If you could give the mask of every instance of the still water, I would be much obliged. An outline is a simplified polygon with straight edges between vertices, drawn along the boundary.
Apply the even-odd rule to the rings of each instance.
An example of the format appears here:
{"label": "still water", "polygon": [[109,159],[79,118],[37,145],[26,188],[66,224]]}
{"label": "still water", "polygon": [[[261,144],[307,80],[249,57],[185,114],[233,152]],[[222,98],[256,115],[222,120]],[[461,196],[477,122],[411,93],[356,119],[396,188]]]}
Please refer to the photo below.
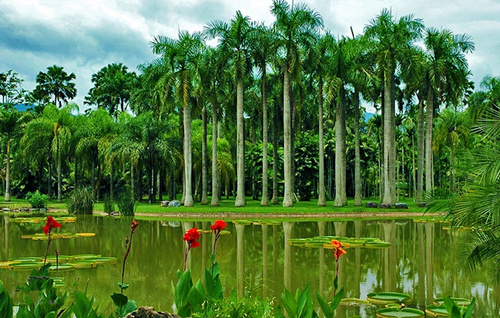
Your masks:
{"label": "still water", "polygon": [[[290,246],[286,243],[287,239],[331,235],[358,237],[375,237],[390,242],[393,246],[383,249],[370,249],[352,248],[341,258],[339,272],[339,286],[345,286],[346,297],[366,299],[368,292],[393,291],[404,292],[412,295],[412,306],[423,308],[434,299],[447,295],[458,297],[475,297],[478,302],[473,317],[500,317],[500,286],[491,279],[491,268],[484,267],[472,274],[464,270],[460,260],[470,238],[468,232],[452,232],[441,223],[422,223],[409,220],[338,221],[242,225],[227,222],[230,235],[221,236],[217,248],[217,257],[221,270],[221,278],[225,294],[236,292],[238,296],[250,295],[277,300],[285,287],[293,291],[309,284],[313,293],[317,291],[326,296],[332,295],[335,263],[331,250]],[[140,305],[154,306],[156,310],[172,311],[173,299],[172,287],[177,281],[176,271],[183,268],[184,243],[182,239],[184,232],[189,228],[209,229],[211,222],[176,222],[139,220],[139,226],[134,235],[132,247],[126,266],[125,282],[131,286],[124,293]],[[60,232],[94,232],[96,237],[71,239],[60,239],[52,241],[50,253],[54,254],[57,249],[61,255],[85,254],[89,253],[117,257],[119,263],[61,273],[53,276],[64,276],[67,290],[86,290],[96,298],[100,309],[106,313],[112,312],[113,307],[110,295],[119,291],[122,261],[125,254],[125,238],[129,235],[131,219],[83,216],[74,223],[63,223]],[[44,224],[14,223],[6,216],[0,218],[0,261],[13,258],[45,255],[46,241],[21,240],[21,235],[40,233]],[[188,263],[195,280],[201,277],[204,269],[209,266],[212,244],[212,234],[202,234],[200,239],[201,247],[191,250]],[[0,278],[11,295],[19,302],[19,296],[14,289],[24,283],[29,273],[0,269]],[[360,308],[342,308],[337,311],[337,317],[375,317],[375,307],[365,306]]]}

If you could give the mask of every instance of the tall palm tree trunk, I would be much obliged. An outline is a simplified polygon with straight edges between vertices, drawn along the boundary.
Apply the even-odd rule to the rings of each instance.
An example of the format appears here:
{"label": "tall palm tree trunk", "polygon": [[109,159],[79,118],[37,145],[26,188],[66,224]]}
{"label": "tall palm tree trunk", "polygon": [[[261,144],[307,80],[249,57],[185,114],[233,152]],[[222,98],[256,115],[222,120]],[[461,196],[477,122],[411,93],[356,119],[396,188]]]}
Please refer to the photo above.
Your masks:
{"label": "tall palm tree trunk", "polygon": [[278,184],[278,179],[277,175],[278,171],[278,115],[277,117],[278,111],[278,106],[276,101],[275,106],[273,118],[273,193],[272,197],[271,204],[276,205],[279,203]]}
{"label": "tall palm tree trunk", "polygon": [[318,206],[326,206],[325,185],[325,165],[324,160],[325,156],[324,151],[324,138],[323,115],[323,83],[322,78],[320,75],[318,86],[318,120],[319,132],[318,130],[319,138],[319,179],[318,192],[319,190],[318,197]]}
{"label": "tall palm tree trunk", "polygon": [[219,206],[219,189],[220,191],[218,172],[217,145],[217,103],[215,95],[212,99],[212,195],[211,206]]}
{"label": "tall palm tree trunk", "polygon": [[359,98],[359,91],[355,90],[353,98],[354,98],[353,102],[354,106],[355,116],[355,166],[354,177],[355,187],[354,206],[362,206],[362,188],[361,173],[360,150],[360,134],[359,130],[360,122],[359,124],[360,119]]}
{"label": "tall palm tree trunk", "polygon": [[[184,101],[183,99],[184,107],[183,119],[184,123],[184,160],[185,162],[184,169],[185,195],[184,206],[189,207],[193,207],[192,182],[192,158],[191,117],[191,108],[189,104],[187,89],[184,89]],[[184,81],[183,86],[188,85],[187,80],[185,75],[183,79]]]}
{"label": "tall palm tree trunk", "polygon": [[112,162],[111,161],[110,174],[110,190],[109,199],[112,200],[113,200],[114,196],[114,166]]}
{"label": "tall palm tree trunk", "polygon": [[419,100],[418,108],[417,129],[417,151],[418,155],[417,160],[417,174],[416,201],[420,203],[423,199],[423,187],[424,165],[424,156],[425,158],[424,149],[424,141],[425,137],[424,132],[424,111],[423,100]]}
{"label": "tall palm tree trunk", "polygon": [[293,206],[292,189],[293,188],[291,152],[291,118],[290,95],[290,76],[288,68],[288,63],[286,63],[284,68],[283,105],[284,134],[283,138],[284,142],[284,191],[283,207],[289,207]]}
{"label": "tall palm tree trunk", "polygon": [[263,156],[262,179],[262,191],[261,206],[269,206],[268,189],[268,111],[266,81],[266,75],[265,64],[262,68],[263,73],[262,76],[262,97],[263,119],[262,127],[263,149]]}
{"label": "tall palm tree trunk", "polygon": [[383,177],[384,179],[383,194],[381,203],[389,204],[390,205],[394,204],[393,189],[391,185],[395,180],[391,180],[391,176],[396,176],[392,173],[393,165],[392,151],[391,147],[394,147],[392,128],[393,128],[394,108],[392,94],[392,86],[394,79],[393,74],[388,74],[386,73],[384,77],[384,93],[383,100],[384,98],[383,131]]}
{"label": "tall palm tree trunk", "polygon": [[6,157],[7,155],[6,162],[6,177],[5,190],[4,201],[6,202],[10,202],[10,139],[8,139],[7,142],[7,150]]}
{"label": "tall palm tree trunk", "polygon": [[425,147],[425,190],[428,195],[431,195],[433,191],[432,185],[433,181],[432,166],[432,136],[433,124],[434,102],[434,97],[432,88],[429,88],[428,92],[426,114],[426,124]]}
{"label": "tall palm tree trunk", "polygon": [[338,103],[336,103],[335,126],[335,184],[336,188],[335,195],[335,206],[344,206],[344,198],[346,190],[345,177],[345,164],[344,160],[345,146],[345,140],[343,132],[345,123],[345,91],[342,85],[339,91]]}
{"label": "tall palm tree trunk", "polygon": [[202,192],[201,205],[208,205],[208,181],[207,158],[207,111],[205,106],[202,111],[202,124],[203,128],[202,151]]}
{"label": "tall palm tree trunk", "polygon": [[244,162],[244,134],[243,111],[243,79],[239,78],[237,84],[237,191],[235,203],[235,207],[241,207],[245,206],[245,185]]}

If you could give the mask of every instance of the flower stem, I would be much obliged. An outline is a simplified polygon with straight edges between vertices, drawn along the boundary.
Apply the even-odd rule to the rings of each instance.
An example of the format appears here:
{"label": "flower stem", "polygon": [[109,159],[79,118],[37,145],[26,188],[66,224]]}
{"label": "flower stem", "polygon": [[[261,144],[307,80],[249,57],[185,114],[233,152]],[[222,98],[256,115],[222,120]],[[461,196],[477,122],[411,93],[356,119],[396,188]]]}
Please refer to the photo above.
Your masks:
{"label": "flower stem", "polygon": [[188,246],[185,250],[184,261],[184,272],[186,271],[187,267],[187,259],[190,248],[190,244],[188,242]]}
{"label": "flower stem", "polygon": [[130,240],[129,240],[126,253],[124,257],[122,269],[122,284],[120,288],[121,289],[121,293],[123,293],[124,287],[123,287],[124,282],[125,268],[127,258],[129,254],[132,242],[133,235],[133,231],[131,231]]}
{"label": "flower stem", "polygon": [[48,254],[49,248],[51,241],[51,232],[49,231],[48,235],[48,239],[47,243],[46,252],[44,260],[44,264],[45,266],[46,262]]}

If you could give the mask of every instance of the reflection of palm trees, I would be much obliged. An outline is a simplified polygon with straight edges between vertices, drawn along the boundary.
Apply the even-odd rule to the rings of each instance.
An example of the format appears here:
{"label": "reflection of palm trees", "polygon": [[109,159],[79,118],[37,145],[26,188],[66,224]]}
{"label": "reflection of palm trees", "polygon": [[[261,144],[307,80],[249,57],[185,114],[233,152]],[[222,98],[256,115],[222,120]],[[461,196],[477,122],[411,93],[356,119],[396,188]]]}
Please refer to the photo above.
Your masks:
{"label": "reflection of palm trees", "polygon": [[245,225],[241,224],[236,224],[235,226],[237,234],[237,294],[238,298],[242,298],[244,295],[244,275],[245,277],[244,262],[245,249],[244,242],[244,233]]}
{"label": "reflection of palm trees", "polygon": [[[325,273],[324,262],[325,264],[325,252],[324,248],[320,248],[319,251],[319,291],[320,295],[324,297],[325,295],[324,283]],[[319,236],[323,236],[326,235],[326,222],[322,221],[318,223]]]}
{"label": "reflection of palm trees", "polygon": [[262,262],[263,270],[263,283],[262,281],[263,287],[263,299],[267,299],[268,283],[268,248],[267,244],[268,236],[268,225],[266,224],[262,224],[262,254],[263,264]]}
{"label": "reflection of palm trees", "polygon": [[4,215],[4,233],[5,251],[5,258],[3,259],[8,260],[9,258],[9,217]]}
{"label": "reflection of palm trees", "polygon": [[[356,248],[355,250],[354,248],[355,258],[355,275],[354,277],[355,281],[352,292],[352,297],[359,298],[361,296],[360,292],[361,270],[361,250],[360,248]],[[355,233],[355,238],[360,238],[361,236],[361,232],[362,222],[360,221],[354,221]]]}
{"label": "reflection of palm trees", "polygon": [[[183,222],[182,225],[184,233],[188,231],[190,229],[194,227],[194,226],[193,222]],[[189,253],[187,257],[186,264],[186,269],[190,269],[191,271],[191,253]],[[184,250],[186,247],[184,246]]]}
{"label": "reflection of palm trees", "polygon": [[427,299],[427,303],[432,303],[433,299],[433,253],[434,231],[434,223],[425,223],[426,243],[426,281]]}
{"label": "reflection of palm trees", "polygon": [[[346,266],[345,257],[341,257],[339,260],[339,270],[338,285],[340,289],[342,286],[346,286],[346,281],[347,277],[346,272]],[[334,222],[335,231],[335,235],[341,237],[346,237],[347,222]],[[332,277],[332,281],[333,283],[333,279]]]}
{"label": "reflection of palm trees", "polygon": [[424,255],[424,224],[422,223],[417,223],[417,236],[416,240],[418,243],[417,251],[418,249],[418,281],[417,285],[418,303],[420,307],[425,307],[426,303],[425,298],[425,277],[424,262],[425,264]]}
{"label": "reflection of palm trees", "polygon": [[384,240],[391,243],[391,247],[384,250],[384,276],[383,287],[384,291],[395,291],[396,285],[396,275],[397,271],[396,267],[397,263],[396,254],[396,225],[394,221],[390,223],[384,223],[382,224],[384,235]]}
{"label": "reflection of palm trees", "polygon": [[293,251],[292,250],[292,246],[287,243],[289,239],[293,238],[293,227],[294,223],[290,222],[283,222],[284,232],[284,286],[289,290],[293,290],[291,289],[292,279],[292,259],[293,261],[292,255]]}

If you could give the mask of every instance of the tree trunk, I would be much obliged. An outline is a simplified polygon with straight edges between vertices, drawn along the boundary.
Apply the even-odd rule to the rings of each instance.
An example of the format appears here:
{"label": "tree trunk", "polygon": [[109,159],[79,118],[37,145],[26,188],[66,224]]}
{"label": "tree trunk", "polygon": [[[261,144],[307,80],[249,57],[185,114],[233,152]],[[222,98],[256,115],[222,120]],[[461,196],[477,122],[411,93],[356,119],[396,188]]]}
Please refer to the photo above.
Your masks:
{"label": "tree trunk", "polygon": [[432,185],[433,181],[432,166],[432,138],[433,124],[434,102],[434,98],[433,89],[429,88],[428,92],[426,110],[426,124],[425,147],[425,190],[428,195],[432,195],[433,190]]}
{"label": "tree trunk", "polygon": [[62,198],[61,191],[62,191],[61,186],[62,178],[61,173],[62,175],[61,163],[62,159],[61,158],[61,152],[59,142],[59,135],[57,138],[57,200],[58,202],[62,202]]}
{"label": "tree trunk", "polygon": [[[189,97],[186,89],[184,89],[184,101],[183,99],[184,107],[184,112],[183,116],[184,126],[184,168],[185,195],[184,206],[189,207],[193,207],[192,184],[192,154],[191,131],[191,109],[189,103]],[[184,78],[185,83],[188,79]],[[184,77],[186,76],[184,73]]]}
{"label": "tree trunk", "polygon": [[161,204],[161,201],[163,201],[162,188],[162,175],[161,171],[163,167],[160,167],[157,172],[157,186],[158,200]]}
{"label": "tree trunk", "polygon": [[354,177],[355,187],[354,206],[362,206],[362,188],[361,173],[360,150],[360,122],[359,124],[360,119],[359,98],[359,91],[355,90],[353,98],[354,109],[355,113],[355,160]]}
{"label": "tree trunk", "polygon": [[[212,195],[211,206],[219,206],[219,200],[220,196],[219,191],[220,191],[219,180],[218,161],[217,156],[217,135],[218,137],[217,130],[217,101],[215,95],[212,99]],[[213,94],[216,94],[215,90]]]}
{"label": "tree trunk", "polygon": [[275,205],[279,204],[278,183],[278,179],[277,175],[278,171],[278,119],[277,113],[278,115],[278,106],[276,101],[275,106],[273,118],[273,194],[271,204]]}
{"label": "tree trunk", "polygon": [[207,158],[207,113],[206,106],[204,106],[202,112],[202,127],[203,132],[202,147],[202,190],[201,205],[208,205],[208,181]]}
{"label": "tree trunk", "polygon": [[49,153],[48,168],[48,172],[47,189],[49,198],[52,198],[53,193],[52,188],[52,179],[51,181],[52,175],[52,167],[51,162],[50,155]]}
{"label": "tree trunk", "polygon": [[383,137],[384,141],[383,150],[383,172],[384,184],[382,201],[381,203],[392,205],[395,203],[395,148],[395,136],[393,132],[394,122],[394,101],[393,97],[394,89],[394,77],[393,73],[387,74],[384,75],[384,96]]}
{"label": "tree trunk", "polygon": [[293,184],[292,174],[291,149],[291,123],[290,90],[290,76],[288,68],[288,63],[286,63],[284,71],[283,98],[283,115],[284,135],[283,137],[284,143],[284,192],[283,207],[289,207],[293,206],[292,192]]}
{"label": "tree trunk", "polygon": [[[96,199],[96,185],[95,178],[96,180],[95,173],[95,160],[94,156],[92,156],[91,161],[91,170],[92,168],[91,176],[92,180],[91,181],[92,193],[92,197],[95,201]],[[92,153],[93,155],[93,150]]]}
{"label": "tree trunk", "polygon": [[335,125],[335,200],[334,205],[338,207],[340,206],[344,206],[344,199],[346,190],[345,177],[345,163],[344,159],[345,153],[345,138],[343,132],[345,124],[345,90],[343,86],[341,86],[337,103],[336,102]]}
{"label": "tree trunk", "polygon": [[318,206],[326,206],[325,187],[325,165],[324,160],[325,156],[324,151],[324,144],[323,109],[323,83],[322,78],[320,75],[318,86],[318,121],[319,147],[319,173]]}
{"label": "tree trunk", "polygon": [[134,202],[135,202],[135,171],[134,166],[131,161],[130,165],[130,169],[131,185],[131,197]]}
{"label": "tree trunk", "polygon": [[260,206],[269,206],[268,189],[268,111],[266,81],[266,75],[265,62],[262,68],[262,102],[263,120],[262,124],[263,152],[262,180],[262,196]]}
{"label": "tree trunk", "polygon": [[114,197],[114,168],[113,163],[111,163],[110,172],[110,192],[109,199],[112,201]]}
{"label": "tree trunk", "polygon": [[10,202],[10,139],[7,139],[7,150],[6,157],[7,155],[6,162],[6,179],[5,190],[4,201],[6,202]]}
{"label": "tree trunk", "polygon": [[241,207],[245,206],[245,182],[244,159],[244,134],[243,111],[243,79],[239,78],[237,84],[237,125],[237,191],[235,203],[235,207]]}
{"label": "tree trunk", "polygon": [[419,100],[418,108],[417,129],[417,155],[418,153],[417,162],[417,183],[416,202],[420,202],[424,200],[423,193],[423,186],[424,164],[424,156],[425,158],[424,149],[424,142],[425,138],[424,131],[424,121],[423,100]]}

